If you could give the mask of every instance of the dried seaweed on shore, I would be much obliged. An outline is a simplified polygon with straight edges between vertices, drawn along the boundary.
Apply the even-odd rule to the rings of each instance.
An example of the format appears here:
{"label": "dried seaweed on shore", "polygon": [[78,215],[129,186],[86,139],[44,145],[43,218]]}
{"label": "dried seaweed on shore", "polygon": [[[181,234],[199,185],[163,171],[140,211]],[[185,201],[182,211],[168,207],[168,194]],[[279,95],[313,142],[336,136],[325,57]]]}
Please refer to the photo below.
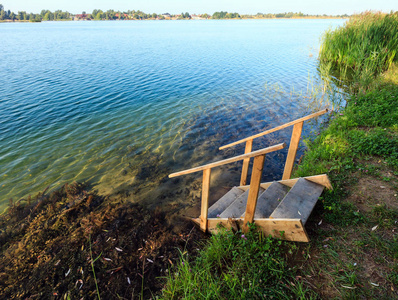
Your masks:
{"label": "dried seaweed on shore", "polygon": [[[59,299],[64,297],[89,299],[97,297],[96,282],[101,296],[106,299],[121,298],[132,299],[136,294],[148,298],[160,291],[163,285],[162,276],[166,276],[170,265],[178,256],[179,249],[195,246],[190,242],[200,238],[200,233],[187,226],[180,234],[172,233],[163,213],[149,211],[138,205],[121,200],[102,197],[78,183],[67,185],[47,196],[44,192],[38,195],[35,199],[24,204],[12,204],[7,212],[0,217],[0,299]],[[91,264],[94,258],[98,258],[94,263],[95,280]]]}

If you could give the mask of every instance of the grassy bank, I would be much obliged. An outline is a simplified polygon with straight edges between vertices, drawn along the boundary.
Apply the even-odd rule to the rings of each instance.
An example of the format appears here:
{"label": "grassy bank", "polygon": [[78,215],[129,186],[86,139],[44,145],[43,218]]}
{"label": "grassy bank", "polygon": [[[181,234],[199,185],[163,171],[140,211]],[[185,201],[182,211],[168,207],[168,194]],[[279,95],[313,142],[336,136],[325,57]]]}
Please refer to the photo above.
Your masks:
{"label": "grassy bank", "polygon": [[265,298],[288,299],[298,299],[310,292],[294,276],[294,271],[290,268],[286,258],[291,257],[298,247],[294,244],[264,236],[253,229],[246,235],[239,232],[235,233],[225,230],[218,234],[211,237],[195,259],[191,259],[188,252],[182,253],[180,262],[168,278],[168,282],[163,294],[164,299],[256,299]]}
{"label": "grassy bank", "polygon": [[[398,101],[398,71],[393,66],[382,81],[379,77],[378,84],[363,94],[352,95],[343,111],[336,113],[328,127],[312,142],[308,142],[308,151],[295,176],[301,176],[328,172],[335,190],[325,194],[315,213],[313,243],[307,246],[308,253],[312,253],[311,258],[301,258],[303,266],[302,273],[306,276],[310,276],[307,281],[322,298],[333,297],[358,298],[358,297],[391,299],[397,297],[398,277],[398,239],[396,235],[398,215]],[[384,79],[395,78],[395,82]]]}
{"label": "grassy bank", "polygon": [[333,113],[331,120],[316,137],[306,142],[308,149],[302,162],[295,171],[294,177],[328,173],[335,190],[323,194],[311,217],[307,227],[312,240],[309,244],[288,243],[264,237],[252,231],[249,235],[227,232],[211,237],[203,247],[198,257],[191,259],[188,253],[181,255],[181,261],[169,278],[162,296],[166,299],[196,298],[205,299],[255,299],[267,297],[295,299],[328,298],[370,298],[387,299],[398,298],[398,176],[398,69],[396,65],[398,45],[398,14],[365,13],[351,19],[344,27],[325,34],[320,57],[321,69],[340,74],[339,80],[350,94],[345,109]]}

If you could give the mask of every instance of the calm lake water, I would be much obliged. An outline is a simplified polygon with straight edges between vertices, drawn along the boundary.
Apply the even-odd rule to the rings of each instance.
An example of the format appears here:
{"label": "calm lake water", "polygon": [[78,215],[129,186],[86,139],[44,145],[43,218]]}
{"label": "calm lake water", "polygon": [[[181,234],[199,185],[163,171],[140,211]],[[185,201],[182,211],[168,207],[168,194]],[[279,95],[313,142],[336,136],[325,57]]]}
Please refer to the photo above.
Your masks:
{"label": "calm lake water", "polygon": [[[326,30],[343,24],[345,20],[232,20],[228,21],[179,21],[57,22],[0,24],[0,209],[4,209],[10,197],[15,200],[35,194],[48,186],[53,189],[67,182],[82,181],[89,183],[101,193],[119,195],[134,201],[146,201],[153,205],[167,204],[171,207],[186,207],[197,200],[200,186],[200,173],[173,180],[166,179],[169,173],[219,159],[243,153],[244,145],[219,152],[219,146],[303,116],[310,112],[308,98],[295,95],[301,91],[305,91],[317,75],[317,56],[322,33]],[[236,164],[213,171],[212,185],[231,186],[239,184],[240,163]],[[281,151],[266,157],[264,180],[280,179],[286,151]],[[254,150],[280,142],[289,142],[291,129],[255,141]],[[306,122],[304,135],[310,135],[311,126]]]}

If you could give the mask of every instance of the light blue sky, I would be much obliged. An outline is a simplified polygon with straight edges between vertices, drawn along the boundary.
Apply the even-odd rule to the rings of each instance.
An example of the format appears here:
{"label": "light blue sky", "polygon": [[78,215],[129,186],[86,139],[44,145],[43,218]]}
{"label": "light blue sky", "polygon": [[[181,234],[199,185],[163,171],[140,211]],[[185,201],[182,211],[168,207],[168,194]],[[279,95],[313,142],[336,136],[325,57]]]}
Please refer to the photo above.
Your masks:
{"label": "light blue sky", "polygon": [[15,12],[22,10],[29,12],[40,12],[41,9],[48,9],[53,11],[57,9],[67,10],[72,13],[80,13],[83,11],[91,12],[94,8],[105,10],[111,9],[118,10],[141,10],[147,13],[163,13],[168,12],[173,14],[182,12],[197,13],[207,13],[211,14],[217,11],[222,11],[237,12],[243,14],[256,14],[257,12],[268,13],[274,13],[291,11],[296,12],[300,11],[304,13],[313,14],[349,14],[358,13],[367,10],[381,10],[387,12],[398,10],[398,0],[302,0],[300,1],[294,0],[204,0],[131,0],[25,0],[0,0],[0,2],[5,8]]}

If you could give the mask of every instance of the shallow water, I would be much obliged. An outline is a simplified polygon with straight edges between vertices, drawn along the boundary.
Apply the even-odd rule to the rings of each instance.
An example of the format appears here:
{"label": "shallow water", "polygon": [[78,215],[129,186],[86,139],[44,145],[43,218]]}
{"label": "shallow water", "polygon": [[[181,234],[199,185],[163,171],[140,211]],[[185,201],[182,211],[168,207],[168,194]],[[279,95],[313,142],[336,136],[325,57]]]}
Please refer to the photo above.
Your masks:
{"label": "shallow water", "polygon": [[[0,167],[0,209],[4,208],[10,198],[16,200],[49,187],[54,188],[66,182],[83,181],[90,183],[102,193],[121,194],[134,201],[146,201],[154,205],[167,204],[178,208],[188,196],[195,202],[199,194],[185,189],[186,184],[197,192],[200,173],[171,181],[166,174],[214,160],[243,153],[243,145],[219,152],[218,146],[300,117],[309,112],[307,100],[285,92],[307,90],[309,78],[317,76],[317,57],[320,36],[326,29],[343,24],[344,20],[233,20],[228,21],[162,21],[84,22],[56,22],[0,24]],[[238,184],[240,164],[213,170],[213,185],[230,186]],[[280,179],[286,150],[267,156],[263,180]],[[254,150],[274,143],[289,142],[291,129],[255,141]],[[309,135],[310,125],[305,125],[304,135]]]}

